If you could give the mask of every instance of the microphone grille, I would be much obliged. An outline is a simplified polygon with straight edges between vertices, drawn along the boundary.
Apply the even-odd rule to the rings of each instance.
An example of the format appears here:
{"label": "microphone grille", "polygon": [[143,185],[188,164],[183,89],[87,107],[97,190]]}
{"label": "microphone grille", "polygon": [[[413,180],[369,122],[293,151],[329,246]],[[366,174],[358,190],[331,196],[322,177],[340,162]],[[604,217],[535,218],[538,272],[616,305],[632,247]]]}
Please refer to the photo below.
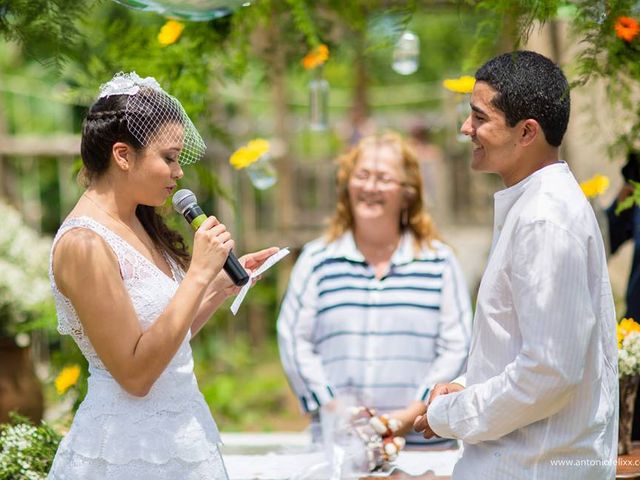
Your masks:
{"label": "microphone grille", "polygon": [[185,211],[187,207],[193,204],[197,204],[197,199],[194,193],[187,189],[181,189],[176,191],[172,199],[173,208],[179,213],[181,214]]}

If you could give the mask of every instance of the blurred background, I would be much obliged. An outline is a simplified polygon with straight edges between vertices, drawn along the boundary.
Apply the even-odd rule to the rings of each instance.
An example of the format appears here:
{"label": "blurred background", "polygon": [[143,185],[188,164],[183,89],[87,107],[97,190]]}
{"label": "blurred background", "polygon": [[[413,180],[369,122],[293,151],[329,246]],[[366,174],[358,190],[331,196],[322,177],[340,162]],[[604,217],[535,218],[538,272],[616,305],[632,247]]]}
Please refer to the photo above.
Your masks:
{"label": "blurred background", "polygon": [[[491,242],[493,193],[504,187],[498,177],[470,171],[470,143],[457,132],[468,110],[469,94],[445,88],[443,81],[471,74],[492,55],[519,47],[535,50],[560,63],[572,83],[572,118],[561,152],[580,182],[602,173],[609,178],[609,188],[591,201],[600,218],[622,184],[619,172],[625,152],[637,131],[637,97],[638,71],[625,71],[627,58],[613,47],[616,8],[640,8],[640,2],[480,1],[251,1],[34,1],[0,1],[0,278],[0,424],[13,409],[35,419],[44,418],[63,432],[84,394],[87,364],[70,338],[58,335],[47,275],[51,238],[83,190],[77,182],[81,122],[99,87],[117,72],[134,70],[141,76],[153,75],[165,89],[180,100],[209,145],[205,160],[187,168],[180,186],[195,191],[204,210],[221,218],[233,233],[238,254],[269,246],[290,247],[293,253],[269,271],[250,292],[236,317],[224,305],[193,342],[197,379],[222,431],[302,430],[306,425],[280,367],[275,336],[275,322],[291,268],[303,244],[321,235],[335,204],[334,159],[362,135],[391,128],[411,139],[420,160],[430,209],[445,239],[455,250],[474,298]],[[239,147],[256,138],[267,139],[273,171],[251,179],[248,169],[234,169],[228,158]],[[609,260],[613,287],[621,313],[632,249],[629,244]],[[588,51],[597,38],[612,37],[611,44],[600,44],[607,56],[589,63]],[[190,240],[191,233],[168,205],[168,220]],[[312,57],[321,44],[326,46],[329,59]]]}

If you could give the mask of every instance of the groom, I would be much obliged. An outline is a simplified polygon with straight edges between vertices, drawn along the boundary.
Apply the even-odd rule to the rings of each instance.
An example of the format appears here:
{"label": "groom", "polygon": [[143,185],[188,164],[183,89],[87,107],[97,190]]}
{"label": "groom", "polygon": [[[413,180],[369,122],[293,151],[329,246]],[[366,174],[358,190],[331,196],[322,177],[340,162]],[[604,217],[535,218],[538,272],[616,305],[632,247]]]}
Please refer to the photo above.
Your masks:
{"label": "groom", "polygon": [[479,69],[471,99],[471,113],[460,130],[473,141],[472,169],[499,174],[507,188],[495,194],[495,223],[491,253],[479,290],[466,377],[433,387],[425,415],[417,418],[414,427],[428,438],[434,435],[464,440],[464,453],[453,471],[453,479],[521,480],[592,480],[615,479],[618,392],[615,314],[602,238],[593,212],[566,163],[560,160],[558,151],[568,123],[570,107],[569,87],[561,70],[547,58],[534,52],[519,51],[497,56]]}

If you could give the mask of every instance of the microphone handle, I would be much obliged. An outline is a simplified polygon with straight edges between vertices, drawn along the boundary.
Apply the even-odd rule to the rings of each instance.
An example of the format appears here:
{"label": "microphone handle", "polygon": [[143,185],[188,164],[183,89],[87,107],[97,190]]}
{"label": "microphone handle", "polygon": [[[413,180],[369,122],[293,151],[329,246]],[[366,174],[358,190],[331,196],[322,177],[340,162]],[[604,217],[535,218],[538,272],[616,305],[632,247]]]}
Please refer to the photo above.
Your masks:
{"label": "microphone handle", "polygon": [[[236,286],[244,286],[249,280],[249,276],[233,252],[231,250],[223,266],[224,270]],[[202,210],[196,203],[186,209],[183,213],[184,217],[190,224],[194,231],[197,230],[207,217]]]}
{"label": "microphone handle", "polygon": [[232,250],[228,256],[223,266],[223,268],[228,275],[232,281],[236,286],[242,286],[246,284],[249,280],[249,276],[244,268],[240,263],[235,255]]}

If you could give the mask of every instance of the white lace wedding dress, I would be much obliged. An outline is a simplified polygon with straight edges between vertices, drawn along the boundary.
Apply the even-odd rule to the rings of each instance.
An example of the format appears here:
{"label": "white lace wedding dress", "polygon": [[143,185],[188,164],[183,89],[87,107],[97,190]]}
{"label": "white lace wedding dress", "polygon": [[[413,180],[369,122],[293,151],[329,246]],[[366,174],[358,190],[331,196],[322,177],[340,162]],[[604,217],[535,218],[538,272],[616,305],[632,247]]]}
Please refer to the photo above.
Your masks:
{"label": "white lace wedding dress", "polygon": [[[70,301],[58,290],[50,266],[50,276],[58,317],[58,332],[72,336],[89,363],[88,391],[74,418],[71,428],[60,444],[48,478],[54,480],[89,480],[108,479],[137,480],[187,480],[228,479],[218,447],[220,440],[218,429],[199,389],[193,371],[193,360],[188,333],[173,359],[145,397],[135,397],[124,391],[105,368],[83,331],[82,326]],[[118,259],[123,280],[141,324],[146,329],[155,321],[170,301],[183,277],[183,271],[168,258],[174,278],[170,278],[119,236],[89,217],[77,217],[64,222],[54,239],[53,248],[60,237],[72,228],[87,228],[100,235],[114,251]],[[100,292],[87,291],[85,295],[100,295]],[[104,317],[105,322],[113,319]]]}

